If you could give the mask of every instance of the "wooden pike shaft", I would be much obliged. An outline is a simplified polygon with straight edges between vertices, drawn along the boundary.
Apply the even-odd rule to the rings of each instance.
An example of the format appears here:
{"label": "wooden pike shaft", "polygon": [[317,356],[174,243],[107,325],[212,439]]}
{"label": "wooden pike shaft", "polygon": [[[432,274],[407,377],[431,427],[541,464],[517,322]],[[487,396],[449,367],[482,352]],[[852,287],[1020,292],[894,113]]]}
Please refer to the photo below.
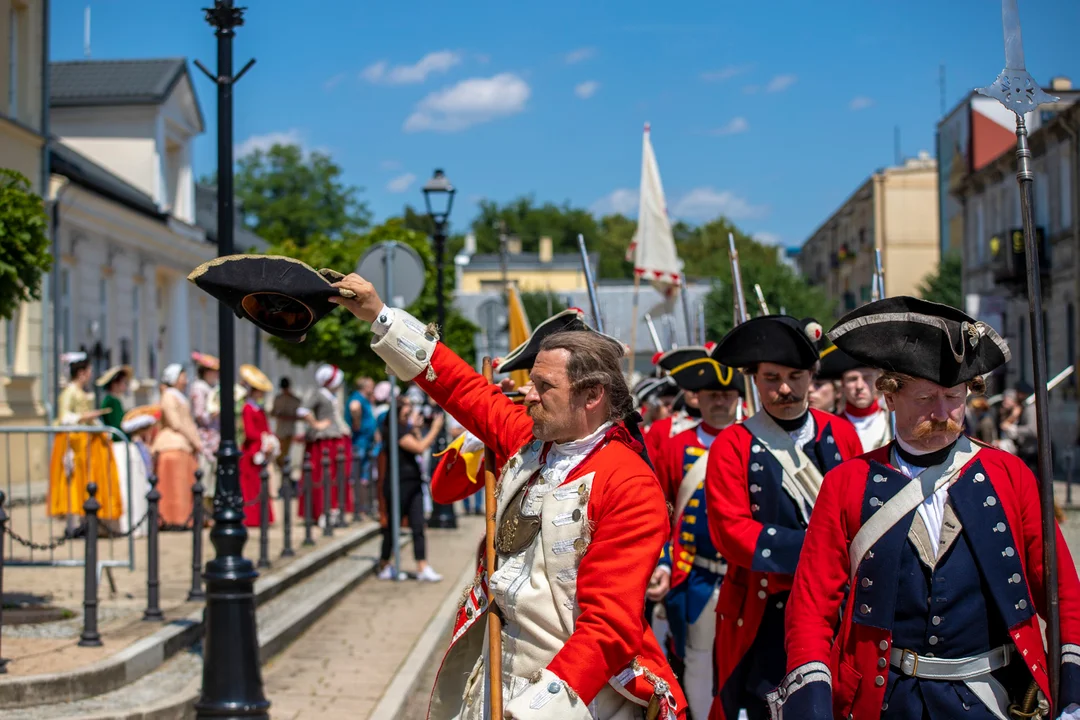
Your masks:
{"label": "wooden pike shaft", "polygon": [[[503,718],[502,683],[502,625],[500,617],[495,610],[491,581],[497,562],[495,544],[496,530],[495,521],[496,513],[495,478],[496,466],[494,451],[489,446],[484,449],[484,482],[486,525],[485,546],[485,567],[487,578],[488,664],[489,718]],[[493,382],[493,369],[490,357],[484,357],[482,367],[483,375],[489,383]]]}

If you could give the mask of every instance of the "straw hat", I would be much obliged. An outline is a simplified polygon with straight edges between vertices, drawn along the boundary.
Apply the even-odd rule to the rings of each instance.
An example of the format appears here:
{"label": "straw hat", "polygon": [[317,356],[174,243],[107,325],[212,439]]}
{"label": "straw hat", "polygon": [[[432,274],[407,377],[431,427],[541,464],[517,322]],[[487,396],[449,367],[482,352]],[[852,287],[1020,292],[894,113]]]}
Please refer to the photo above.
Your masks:
{"label": "straw hat", "polygon": [[259,369],[253,365],[247,364],[242,364],[239,368],[239,373],[241,380],[253,389],[264,392],[270,392],[274,388],[268,377]]}
{"label": "straw hat", "polygon": [[122,373],[128,378],[132,378],[134,374],[132,366],[128,365],[116,365],[106,370],[95,382],[96,387],[106,387],[111,383]]}
{"label": "straw hat", "polygon": [[199,367],[215,371],[220,370],[220,362],[218,358],[208,354],[197,352],[193,352],[191,356],[193,362]]}
{"label": "straw hat", "polygon": [[121,430],[130,435],[131,434],[152,426],[160,420],[161,414],[161,409],[160,405],[146,405],[133,408],[125,413],[122,419],[121,426]]}

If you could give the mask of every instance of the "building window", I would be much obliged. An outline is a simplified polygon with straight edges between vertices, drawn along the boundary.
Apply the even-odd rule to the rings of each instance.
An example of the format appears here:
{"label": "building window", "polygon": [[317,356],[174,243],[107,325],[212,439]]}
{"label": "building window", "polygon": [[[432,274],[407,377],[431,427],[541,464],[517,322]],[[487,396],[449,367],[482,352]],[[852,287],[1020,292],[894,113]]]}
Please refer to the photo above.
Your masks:
{"label": "building window", "polygon": [[21,31],[21,19],[22,11],[12,4],[9,13],[9,44],[8,113],[10,118],[18,118],[19,108],[18,100],[19,90],[19,39]]}
{"label": "building window", "polygon": [[141,365],[141,300],[143,288],[142,284],[136,284],[133,289],[132,299],[133,305],[133,317],[132,340],[133,355],[132,360],[133,372],[136,377],[140,377]]}
{"label": "building window", "polygon": [[1059,194],[1061,229],[1066,230],[1072,227],[1072,205],[1073,201],[1072,190],[1071,164],[1069,154],[1065,153],[1060,158],[1059,183]]}

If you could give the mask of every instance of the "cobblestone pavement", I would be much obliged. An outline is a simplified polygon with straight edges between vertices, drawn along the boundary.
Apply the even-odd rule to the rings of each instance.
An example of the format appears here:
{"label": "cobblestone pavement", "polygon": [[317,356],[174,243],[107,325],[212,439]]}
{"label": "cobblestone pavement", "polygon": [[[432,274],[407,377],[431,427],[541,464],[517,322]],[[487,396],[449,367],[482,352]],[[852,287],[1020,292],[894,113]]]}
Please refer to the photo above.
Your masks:
{"label": "cobblestone pavement", "polygon": [[[275,720],[314,718],[321,720],[356,720],[368,717],[441,604],[451,595],[458,595],[462,589],[454,584],[468,566],[474,565],[484,522],[481,517],[461,516],[458,530],[427,530],[429,562],[445,578],[441,583],[392,582],[369,579],[347,596],[264,669],[264,682]],[[410,699],[425,710],[432,682],[423,677]],[[410,550],[404,551],[403,568],[408,571],[415,568]],[[435,666],[447,644],[437,645]]]}

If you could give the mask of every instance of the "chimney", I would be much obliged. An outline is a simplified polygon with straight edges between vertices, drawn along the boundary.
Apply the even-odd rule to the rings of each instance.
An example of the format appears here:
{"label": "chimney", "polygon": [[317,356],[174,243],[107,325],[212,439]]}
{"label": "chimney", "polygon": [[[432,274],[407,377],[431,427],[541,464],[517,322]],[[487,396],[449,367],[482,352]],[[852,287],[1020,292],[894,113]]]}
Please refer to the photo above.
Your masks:
{"label": "chimney", "polygon": [[465,236],[463,252],[470,256],[476,253],[476,238],[474,234],[470,232]]}
{"label": "chimney", "polygon": [[1052,91],[1068,91],[1073,89],[1070,78],[1063,76],[1056,76],[1051,79],[1050,85]]}
{"label": "chimney", "polygon": [[520,238],[514,236],[507,239],[507,251],[508,255],[519,255],[522,251],[522,243]]}
{"label": "chimney", "polygon": [[551,237],[540,237],[539,246],[539,261],[544,264],[548,264],[552,261],[553,253],[553,242]]}

